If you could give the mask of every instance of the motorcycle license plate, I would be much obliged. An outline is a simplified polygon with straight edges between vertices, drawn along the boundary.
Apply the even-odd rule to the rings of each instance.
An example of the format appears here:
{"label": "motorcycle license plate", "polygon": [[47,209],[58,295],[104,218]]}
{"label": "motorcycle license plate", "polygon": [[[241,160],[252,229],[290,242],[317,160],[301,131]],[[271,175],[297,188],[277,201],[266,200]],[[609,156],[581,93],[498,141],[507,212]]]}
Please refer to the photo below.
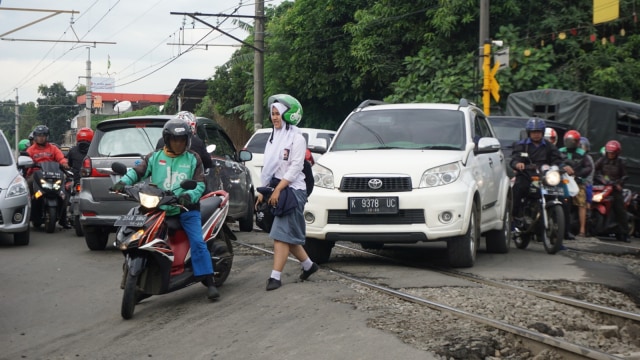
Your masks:
{"label": "motorcycle license plate", "polygon": [[122,215],[117,218],[117,219],[114,225],[116,226],[137,227],[141,227],[143,226],[145,222],[147,217],[144,215]]}
{"label": "motorcycle license plate", "polygon": [[564,189],[563,189],[559,187],[549,187],[545,186],[544,188],[543,186],[543,194],[547,195],[564,196]]}

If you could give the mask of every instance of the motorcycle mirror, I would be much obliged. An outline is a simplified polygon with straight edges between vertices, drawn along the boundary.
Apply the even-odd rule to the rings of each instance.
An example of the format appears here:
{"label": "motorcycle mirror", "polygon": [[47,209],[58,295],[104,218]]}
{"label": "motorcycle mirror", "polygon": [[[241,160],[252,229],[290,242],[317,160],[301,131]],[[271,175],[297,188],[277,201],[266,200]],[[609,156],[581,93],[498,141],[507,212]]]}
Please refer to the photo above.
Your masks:
{"label": "motorcycle mirror", "polygon": [[127,168],[125,164],[118,162],[114,162],[111,167],[113,171],[117,174],[122,176],[127,172]]}
{"label": "motorcycle mirror", "polygon": [[189,180],[183,180],[180,185],[181,187],[182,188],[186,190],[192,190],[196,188],[197,184],[197,182],[193,180],[187,179]]}
{"label": "motorcycle mirror", "polygon": [[211,154],[212,153],[216,150],[216,146],[215,144],[211,144],[206,147],[206,149],[207,153]]}

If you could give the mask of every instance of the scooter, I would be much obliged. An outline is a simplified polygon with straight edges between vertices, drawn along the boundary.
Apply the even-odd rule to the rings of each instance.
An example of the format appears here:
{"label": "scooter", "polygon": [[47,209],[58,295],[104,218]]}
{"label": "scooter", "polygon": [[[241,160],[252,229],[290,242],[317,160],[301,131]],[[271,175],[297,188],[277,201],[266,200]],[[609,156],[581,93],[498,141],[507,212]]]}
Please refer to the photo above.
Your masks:
{"label": "scooter", "polygon": [[545,250],[548,254],[555,254],[561,249],[564,236],[565,223],[562,200],[565,195],[561,173],[560,169],[556,166],[543,165],[540,169],[534,165],[527,165],[526,170],[536,170],[536,175],[530,177],[530,183],[528,195],[524,198],[523,211],[523,224],[515,228],[513,235],[514,242],[519,249],[526,249],[534,235],[537,240],[543,243]]}
{"label": "scooter", "polygon": [[47,161],[39,163],[36,166],[40,168],[33,173],[33,186],[32,205],[31,220],[34,227],[37,228],[44,224],[46,233],[53,233],[55,229],[56,223],[61,217],[63,211],[66,211],[66,200],[69,196],[65,190],[65,185],[66,179],[74,176],[70,171],[62,170],[59,163]]}
{"label": "scooter", "polygon": [[[166,212],[158,207],[162,205],[178,205],[177,198],[171,191],[165,191],[152,184],[139,183],[132,186],[126,186],[122,195],[128,199],[137,201],[139,205],[131,209],[127,215],[119,216],[114,224],[118,227],[115,244],[125,257],[121,287],[124,291],[121,308],[121,316],[125,319],[130,319],[133,315],[136,304],[149,296],[169,293],[203,281],[194,276],[192,267],[189,241],[177,216],[166,216]],[[200,200],[200,209],[202,220],[202,231],[204,240],[210,253],[214,271],[214,282],[217,287],[221,286],[230,274],[234,255],[230,239],[237,239],[225,223],[229,207],[229,194],[222,189],[205,194]],[[117,176],[123,176],[127,170],[124,164],[116,162],[112,166],[114,183],[118,180]],[[180,184],[183,189],[194,189],[197,183],[192,180],[185,180]]]}
{"label": "scooter", "polygon": [[[617,232],[618,225],[613,210],[613,192],[617,182],[604,181],[603,179],[598,179],[601,185],[593,185],[593,194],[591,208],[591,212],[589,221],[590,231],[592,235],[608,236]],[[628,210],[633,207],[633,194],[631,190],[623,188],[622,193],[624,204],[624,208],[627,209],[629,236],[635,234],[635,218],[634,214],[629,212]]]}

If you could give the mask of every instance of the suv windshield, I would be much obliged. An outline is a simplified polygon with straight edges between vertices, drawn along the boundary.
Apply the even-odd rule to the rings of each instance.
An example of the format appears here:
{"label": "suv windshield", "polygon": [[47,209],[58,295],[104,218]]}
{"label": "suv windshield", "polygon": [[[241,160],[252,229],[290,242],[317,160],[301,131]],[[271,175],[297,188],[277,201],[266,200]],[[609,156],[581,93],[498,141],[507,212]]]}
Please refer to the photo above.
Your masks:
{"label": "suv windshield", "polygon": [[365,111],[353,114],[346,122],[338,135],[334,138],[332,150],[342,151],[347,150],[393,149],[428,149],[461,150],[465,147],[465,130],[464,115],[461,111],[432,109],[414,109],[402,110],[387,110]]}
{"label": "suv windshield", "polygon": [[134,154],[145,155],[155,150],[156,142],[161,138],[162,132],[162,127],[128,127],[130,128],[114,129],[103,133],[98,145],[97,151],[100,156],[115,156],[129,154]]}

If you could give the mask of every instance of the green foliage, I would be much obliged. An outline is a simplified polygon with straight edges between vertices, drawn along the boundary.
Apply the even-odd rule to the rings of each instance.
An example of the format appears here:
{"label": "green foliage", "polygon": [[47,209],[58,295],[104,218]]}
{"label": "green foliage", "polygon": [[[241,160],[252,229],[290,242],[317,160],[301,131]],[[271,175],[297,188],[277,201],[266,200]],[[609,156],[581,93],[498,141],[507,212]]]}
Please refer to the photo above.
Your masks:
{"label": "green foliage", "polygon": [[49,140],[60,144],[64,142],[64,135],[67,130],[70,130],[70,124],[71,120],[78,112],[78,106],[76,103],[76,98],[69,93],[61,82],[56,82],[50,86],[42,85],[38,86],[38,93],[43,96],[37,99],[38,104],[37,113],[37,124],[42,124],[48,126],[50,131]]}

